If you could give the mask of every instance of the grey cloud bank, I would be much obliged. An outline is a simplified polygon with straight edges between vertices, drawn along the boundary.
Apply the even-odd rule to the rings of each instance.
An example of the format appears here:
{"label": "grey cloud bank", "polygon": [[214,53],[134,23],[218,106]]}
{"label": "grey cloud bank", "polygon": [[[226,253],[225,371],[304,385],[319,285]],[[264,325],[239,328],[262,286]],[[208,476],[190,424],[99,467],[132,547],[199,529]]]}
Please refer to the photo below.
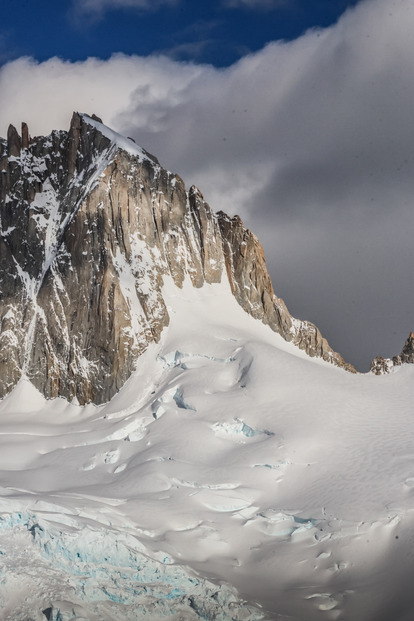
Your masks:
{"label": "grey cloud bank", "polygon": [[72,110],[94,112],[115,129],[134,138],[189,184],[196,183],[214,209],[239,214],[263,243],[276,292],[285,299],[292,314],[316,322],[333,347],[363,371],[375,354],[389,356],[399,352],[407,335],[414,326],[413,250],[414,212],[414,126],[412,122],[414,94],[414,6],[403,0],[365,0],[329,29],[309,32],[292,43],[276,42],[227,69],[177,62],[161,55],[144,58],[116,55],[107,61],[92,59],[74,64],[54,58],[42,64],[25,57],[0,68],[0,134],[4,136],[9,122],[27,121],[32,134],[48,133],[53,128],[67,128]]}

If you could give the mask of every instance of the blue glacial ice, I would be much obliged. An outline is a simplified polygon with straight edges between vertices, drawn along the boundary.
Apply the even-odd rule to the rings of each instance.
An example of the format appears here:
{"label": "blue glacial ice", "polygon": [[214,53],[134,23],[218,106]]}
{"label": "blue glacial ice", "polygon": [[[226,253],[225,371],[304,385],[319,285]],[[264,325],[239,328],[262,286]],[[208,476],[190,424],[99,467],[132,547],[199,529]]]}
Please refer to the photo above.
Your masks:
{"label": "blue glacial ice", "polygon": [[[84,523],[79,519],[47,513],[47,517],[23,512],[0,515],[0,550],[10,562],[0,564],[0,617],[6,621],[106,621],[135,621],[139,618],[152,620],[169,619],[233,621],[255,621],[265,618],[260,611],[240,600],[233,587],[214,584],[175,564],[169,555],[148,551],[136,538],[133,532],[121,531],[94,522]],[[17,579],[29,585],[24,601],[17,610],[9,611],[7,599]],[[21,567],[12,565],[19,549],[22,554],[30,552],[30,568]]]}

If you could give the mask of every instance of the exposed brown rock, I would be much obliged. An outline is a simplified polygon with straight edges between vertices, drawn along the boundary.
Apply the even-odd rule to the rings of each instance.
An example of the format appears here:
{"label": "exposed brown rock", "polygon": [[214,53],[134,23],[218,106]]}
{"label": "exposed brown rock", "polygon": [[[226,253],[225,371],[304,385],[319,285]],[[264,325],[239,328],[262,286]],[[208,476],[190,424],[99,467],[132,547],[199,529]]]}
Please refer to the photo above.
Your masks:
{"label": "exposed brown rock", "polygon": [[25,122],[22,122],[21,127],[22,134],[22,138],[21,143],[22,149],[28,149],[30,140],[28,126]]}
{"label": "exposed brown rock", "polygon": [[[372,361],[370,367],[370,372],[376,375],[381,375],[389,373],[390,369],[393,365],[389,359],[386,359],[381,356],[376,356]],[[392,366],[390,368],[390,361]]]}
{"label": "exposed brown rock", "polygon": [[80,138],[82,120],[80,115],[75,112],[72,117],[68,136],[67,159],[67,168],[68,176],[70,177],[75,173],[76,168]]}
{"label": "exposed brown rock", "polygon": [[411,331],[409,336],[405,342],[402,350],[400,354],[393,357],[394,358],[389,359],[378,356],[371,361],[370,370],[371,372],[377,375],[387,374],[395,367],[404,364],[414,364],[414,333]]}
{"label": "exposed brown rock", "polygon": [[411,331],[409,336],[405,342],[402,350],[400,355],[401,363],[405,363],[414,364],[414,335]]}
{"label": "exposed brown rock", "polygon": [[7,151],[9,156],[19,157],[21,148],[21,142],[20,137],[15,127],[10,124],[8,128],[7,137]]}

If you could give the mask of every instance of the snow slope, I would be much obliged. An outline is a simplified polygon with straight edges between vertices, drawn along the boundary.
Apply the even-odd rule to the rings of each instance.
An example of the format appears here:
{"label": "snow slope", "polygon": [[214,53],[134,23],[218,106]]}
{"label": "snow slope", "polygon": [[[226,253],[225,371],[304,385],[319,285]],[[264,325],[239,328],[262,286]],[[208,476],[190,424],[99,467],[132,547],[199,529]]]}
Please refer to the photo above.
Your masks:
{"label": "snow slope", "polygon": [[334,621],[408,621],[414,618],[414,598],[411,587],[414,565],[414,466],[413,367],[408,364],[387,376],[352,375],[318,359],[312,359],[243,311],[225,284],[178,288],[168,282],[163,289],[171,320],[158,345],[152,344],[139,361],[137,371],[108,405],[79,407],[62,400],[47,401],[24,379],[0,405],[0,617],[6,621],[32,621],[179,619]]}

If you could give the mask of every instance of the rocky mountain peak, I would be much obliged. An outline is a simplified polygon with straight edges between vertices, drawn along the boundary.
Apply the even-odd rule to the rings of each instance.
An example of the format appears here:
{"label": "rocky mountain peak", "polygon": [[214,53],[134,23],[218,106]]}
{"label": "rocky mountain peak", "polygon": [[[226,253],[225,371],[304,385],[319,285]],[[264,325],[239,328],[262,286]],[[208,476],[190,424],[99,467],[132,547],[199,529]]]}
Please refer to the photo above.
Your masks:
{"label": "rocky mountain peak", "polygon": [[19,135],[15,127],[10,124],[8,128],[7,137],[7,152],[9,156],[16,157],[20,156],[21,146],[21,140]]}
{"label": "rocky mountain peak", "polygon": [[414,363],[414,333],[411,331],[409,336],[405,342],[402,350],[400,355],[401,363]]}
{"label": "rocky mountain peak", "polygon": [[15,157],[20,157],[21,151],[29,147],[30,139],[28,126],[25,122],[21,122],[21,136],[19,135],[17,130],[14,126],[10,124],[8,129],[7,138],[7,152],[8,156]]}
{"label": "rocky mountain peak", "polygon": [[395,367],[401,366],[403,364],[414,364],[414,334],[411,330],[410,334],[406,340],[400,354],[391,358],[383,358],[381,355],[374,358],[371,364],[370,369],[371,372],[377,375],[387,374]]}
{"label": "rocky mountain peak", "polygon": [[193,185],[187,193],[182,178],[162,168],[156,158],[130,140],[121,136],[104,125],[98,117],[73,113],[69,131],[54,131],[49,136],[30,138],[27,124],[22,124],[22,136],[10,125],[6,141],[0,138],[0,352],[0,397],[10,391],[24,373],[47,398],[61,396],[84,403],[108,401],[131,375],[138,357],[152,341],[158,341],[163,330],[169,324],[169,314],[163,296],[163,282],[168,277],[180,288],[186,278],[195,287],[228,279],[232,293],[244,310],[308,353],[353,371],[329,345],[314,325],[291,317],[283,301],[275,296],[260,243],[238,217],[231,218],[221,212],[214,214],[198,189]]}

